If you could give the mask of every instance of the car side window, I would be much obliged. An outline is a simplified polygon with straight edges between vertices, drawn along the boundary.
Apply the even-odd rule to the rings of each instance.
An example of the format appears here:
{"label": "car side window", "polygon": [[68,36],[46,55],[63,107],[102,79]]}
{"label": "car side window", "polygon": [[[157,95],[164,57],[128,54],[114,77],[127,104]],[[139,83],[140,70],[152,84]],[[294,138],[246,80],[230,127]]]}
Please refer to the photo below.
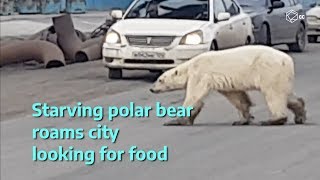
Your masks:
{"label": "car side window", "polygon": [[216,0],[215,2],[214,13],[215,17],[219,17],[218,16],[219,13],[226,12],[226,8],[225,8],[222,0]]}
{"label": "car side window", "polygon": [[232,16],[236,15],[240,13],[240,8],[235,4],[233,0],[224,0],[225,5],[226,9],[226,11],[230,13],[231,17]]}
{"label": "car side window", "polygon": [[214,7],[215,5],[214,10],[215,18],[217,18],[218,14],[221,13],[226,12],[226,10],[224,4],[222,0],[215,0],[215,2]]}

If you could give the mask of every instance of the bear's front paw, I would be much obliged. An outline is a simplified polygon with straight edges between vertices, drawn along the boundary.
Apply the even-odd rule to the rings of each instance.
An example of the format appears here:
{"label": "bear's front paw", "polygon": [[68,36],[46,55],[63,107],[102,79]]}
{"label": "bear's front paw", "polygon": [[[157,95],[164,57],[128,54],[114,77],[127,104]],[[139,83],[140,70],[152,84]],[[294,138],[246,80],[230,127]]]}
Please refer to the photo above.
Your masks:
{"label": "bear's front paw", "polygon": [[245,117],[247,118],[243,118],[238,121],[233,122],[233,124],[231,125],[236,126],[245,126],[250,125],[252,124],[252,120],[253,120],[256,118],[250,114],[249,114]]}
{"label": "bear's front paw", "polygon": [[244,126],[252,124],[251,123],[251,121],[236,121],[232,123],[232,126]]}
{"label": "bear's front paw", "polygon": [[164,126],[189,126],[193,125],[189,120],[185,119],[178,119],[174,120],[164,123]]}

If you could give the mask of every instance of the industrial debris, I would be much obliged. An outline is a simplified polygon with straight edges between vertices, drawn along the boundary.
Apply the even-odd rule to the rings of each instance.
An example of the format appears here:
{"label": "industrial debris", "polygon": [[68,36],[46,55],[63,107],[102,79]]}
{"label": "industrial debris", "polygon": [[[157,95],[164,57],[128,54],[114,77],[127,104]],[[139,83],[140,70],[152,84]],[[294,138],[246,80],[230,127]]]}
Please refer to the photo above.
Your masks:
{"label": "industrial debris", "polygon": [[75,56],[76,52],[80,50],[82,45],[82,41],[77,37],[73,24],[72,20],[70,15],[62,15],[64,16],[54,17],[53,20],[54,28],[57,35],[57,43],[64,53],[66,58],[67,59],[72,62],[75,62]]}
{"label": "industrial debris", "polygon": [[10,43],[0,45],[1,49],[0,62],[0,66],[20,62],[24,62],[34,60],[40,63],[44,63],[46,69],[47,68],[51,68],[64,66],[66,64],[64,56],[61,50],[55,45],[49,42],[37,40],[25,40],[21,41],[14,41]]}
{"label": "industrial debris", "polygon": [[102,47],[105,35],[109,28],[115,21],[111,20],[108,20],[103,24],[90,33],[84,33],[74,28],[73,22],[71,17],[68,13],[64,15],[52,18],[53,22],[53,25],[37,33],[22,40],[16,40],[1,42],[0,51],[1,51],[0,58],[0,66],[9,64],[29,61],[34,60],[45,64],[45,68],[50,68],[63,66],[67,64],[97,60],[102,58]]}

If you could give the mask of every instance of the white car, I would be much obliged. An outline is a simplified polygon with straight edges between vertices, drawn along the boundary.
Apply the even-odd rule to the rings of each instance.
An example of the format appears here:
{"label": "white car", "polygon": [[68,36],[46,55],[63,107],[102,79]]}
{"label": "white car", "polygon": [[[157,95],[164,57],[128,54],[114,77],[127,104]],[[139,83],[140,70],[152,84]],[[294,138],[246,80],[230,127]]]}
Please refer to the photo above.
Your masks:
{"label": "white car", "polygon": [[112,26],[107,33],[103,49],[103,63],[109,70],[109,78],[122,78],[122,69],[141,69],[153,71],[160,71],[172,68],[192,58],[197,55],[210,50],[215,50],[229,48],[242,45],[249,44],[254,41],[253,37],[251,20],[249,15],[245,14],[237,2],[233,0],[135,0],[123,15],[121,10],[115,10],[111,12],[112,17],[120,20]]}
{"label": "white car", "polygon": [[307,13],[308,31],[308,38],[310,43],[315,43],[320,35],[320,0],[318,0],[314,7],[308,11],[307,11],[306,15]]}

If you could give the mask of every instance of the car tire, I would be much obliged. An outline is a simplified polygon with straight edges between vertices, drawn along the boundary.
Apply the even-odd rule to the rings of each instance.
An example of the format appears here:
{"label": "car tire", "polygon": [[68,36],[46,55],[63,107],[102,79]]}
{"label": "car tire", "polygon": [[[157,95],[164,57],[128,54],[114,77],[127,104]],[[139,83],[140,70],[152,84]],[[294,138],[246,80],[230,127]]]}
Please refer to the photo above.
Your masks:
{"label": "car tire", "polygon": [[213,40],[210,47],[210,51],[217,51],[218,50],[218,46],[216,41],[214,40]]}
{"label": "car tire", "polygon": [[121,79],[122,77],[122,69],[118,69],[110,68],[109,71],[109,79]]}
{"label": "car tire", "polygon": [[247,37],[245,44],[246,45],[250,45],[251,43],[251,38],[249,37]]}
{"label": "car tire", "polygon": [[289,51],[296,52],[303,52],[305,48],[306,44],[306,33],[305,28],[303,24],[300,24],[299,28],[296,34],[296,42],[291,44],[288,44],[289,50]]}
{"label": "car tire", "polygon": [[317,36],[311,35],[313,36],[308,36],[308,42],[311,43],[316,43],[317,41],[318,36]]}
{"label": "car tire", "polygon": [[270,36],[271,37],[269,28],[267,24],[262,24],[261,28],[259,32],[259,39],[258,44],[269,45],[271,45],[271,40]]}
{"label": "car tire", "polygon": [[161,76],[165,71],[166,70],[151,70],[149,71],[157,77]]}

